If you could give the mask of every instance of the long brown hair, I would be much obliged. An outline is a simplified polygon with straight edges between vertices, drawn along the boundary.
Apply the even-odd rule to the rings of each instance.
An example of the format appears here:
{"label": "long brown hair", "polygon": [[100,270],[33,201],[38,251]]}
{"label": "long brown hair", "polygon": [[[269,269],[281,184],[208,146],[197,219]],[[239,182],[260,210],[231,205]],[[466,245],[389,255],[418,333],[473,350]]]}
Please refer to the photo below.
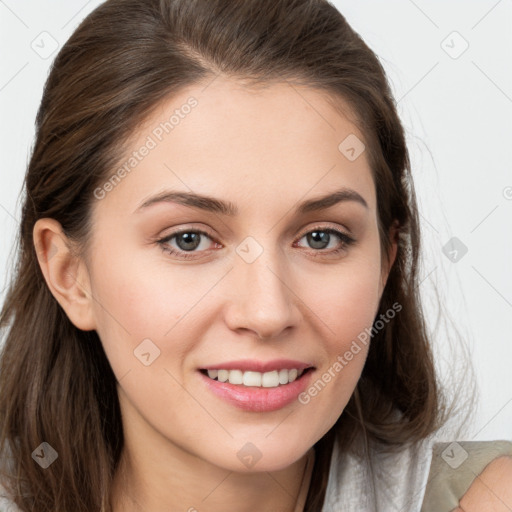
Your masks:
{"label": "long brown hair", "polygon": [[[376,319],[398,302],[402,310],[373,336],[360,381],[345,410],[331,430],[316,445],[316,463],[306,505],[307,512],[320,511],[324,498],[334,440],[338,440],[343,451],[353,448],[357,433],[363,433],[367,442],[399,447],[428,437],[445,422],[446,409],[433,362],[433,356],[418,291],[419,219],[404,133],[384,69],[376,56],[335,7],[325,0],[108,0],[86,17],[56,57],[46,83],[36,122],[36,139],[26,174],[16,269],[1,314],[1,326],[7,331],[0,361],[0,445],[10,464],[3,468],[3,482],[22,511],[63,511],[86,512],[110,510],[111,483],[123,448],[123,432],[115,379],[96,331],[80,331],[69,320],[44,281],[32,235],[35,222],[44,216],[58,220],[69,239],[85,250],[91,230],[90,215],[96,188],[112,174],[130,137],[159,102],[187,86],[208,81],[220,74],[256,85],[285,80],[320,90],[335,104],[340,99],[349,104],[366,139],[368,155],[376,187],[380,241],[385,255],[390,247],[389,229],[395,220],[399,224],[398,251],[386,285]],[[45,441],[58,451],[58,462],[43,470],[33,461],[32,451]]]}

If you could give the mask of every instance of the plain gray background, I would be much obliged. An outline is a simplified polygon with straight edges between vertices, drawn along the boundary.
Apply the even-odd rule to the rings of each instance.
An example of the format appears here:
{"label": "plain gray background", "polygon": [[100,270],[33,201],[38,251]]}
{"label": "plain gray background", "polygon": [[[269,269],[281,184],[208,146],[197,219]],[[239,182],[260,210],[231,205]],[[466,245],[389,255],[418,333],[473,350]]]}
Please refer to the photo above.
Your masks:
{"label": "plain gray background", "polygon": [[[473,360],[480,396],[473,420],[467,427],[466,440],[512,439],[512,121],[512,2],[508,0],[454,1],[371,0],[357,1],[339,0],[333,2],[352,26],[378,55],[388,74],[407,134],[423,226],[424,253],[420,290],[426,304],[431,328],[437,326],[438,314],[450,316]],[[34,133],[34,120],[49,67],[57,51],[82,19],[102,1],[96,0],[0,0],[0,138],[1,150],[0,195],[0,263],[3,276],[0,300],[4,298],[7,273],[13,264],[11,251],[19,217],[19,195]],[[448,332],[440,328],[436,332],[436,356],[444,378],[459,382],[465,372],[461,349],[452,351]],[[441,311],[436,307],[436,288],[443,302]]]}

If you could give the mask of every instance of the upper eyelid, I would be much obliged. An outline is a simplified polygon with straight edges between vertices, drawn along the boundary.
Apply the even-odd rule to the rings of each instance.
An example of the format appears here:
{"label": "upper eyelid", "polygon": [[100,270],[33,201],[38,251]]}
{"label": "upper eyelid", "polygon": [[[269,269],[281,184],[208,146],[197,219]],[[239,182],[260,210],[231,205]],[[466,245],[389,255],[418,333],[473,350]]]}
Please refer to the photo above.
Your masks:
{"label": "upper eyelid", "polygon": [[214,241],[216,241],[216,237],[208,232],[206,229],[199,228],[193,227],[187,228],[179,229],[168,234],[158,238],[159,241],[169,240],[181,234],[190,232],[199,233],[202,235],[206,235]]}

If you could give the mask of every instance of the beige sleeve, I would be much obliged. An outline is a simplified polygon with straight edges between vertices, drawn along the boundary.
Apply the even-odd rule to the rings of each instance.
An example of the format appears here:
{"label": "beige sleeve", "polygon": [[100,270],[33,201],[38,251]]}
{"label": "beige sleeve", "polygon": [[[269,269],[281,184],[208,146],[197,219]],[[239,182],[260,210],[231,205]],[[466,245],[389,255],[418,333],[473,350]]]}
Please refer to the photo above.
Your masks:
{"label": "beige sleeve", "polygon": [[458,506],[460,500],[469,488],[477,476],[482,473],[486,466],[494,460],[505,455],[512,456],[512,441],[499,440],[501,441],[461,441],[449,443],[434,443],[432,453],[432,459],[422,506],[421,512],[450,512]]}

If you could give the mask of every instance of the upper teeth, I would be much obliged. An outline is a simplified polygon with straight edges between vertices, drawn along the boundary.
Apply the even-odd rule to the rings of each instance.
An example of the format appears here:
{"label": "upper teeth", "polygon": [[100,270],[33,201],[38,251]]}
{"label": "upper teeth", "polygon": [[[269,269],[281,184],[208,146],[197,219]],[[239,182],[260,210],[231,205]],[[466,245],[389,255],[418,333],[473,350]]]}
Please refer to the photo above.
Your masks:
{"label": "upper teeth", "polygon": [[207,370],[208,376],[221,382],[228,382],[231,384],[260,387],[277,387],[292,382],[302,375],[305,370],[289,369],[276,370],[264,373],[252,371],[231,370],[219,369]]}

